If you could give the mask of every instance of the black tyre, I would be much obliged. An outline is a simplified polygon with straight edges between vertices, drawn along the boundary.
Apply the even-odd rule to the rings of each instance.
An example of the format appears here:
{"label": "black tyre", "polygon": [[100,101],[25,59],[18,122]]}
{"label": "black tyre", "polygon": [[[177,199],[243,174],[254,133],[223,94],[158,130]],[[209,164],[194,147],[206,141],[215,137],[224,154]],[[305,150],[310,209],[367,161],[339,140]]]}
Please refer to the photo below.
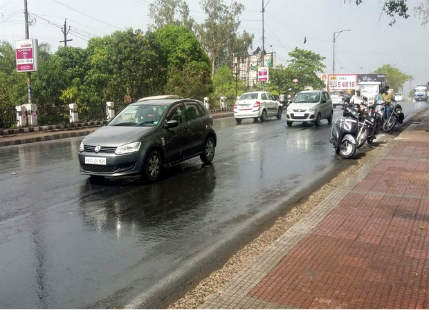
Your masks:
{"label": "black tyre", "polygon": [[383,131],[387,133],[391,132],[394,128],[396,123],[396,118],[392,115],[384,122],[383,127]]}
{"label": "black tyre", "polygon": [[262,122],[265,122],[267,119],[267,114],[266,110],[263,110],[262,114],[260,118],[261,123]]}
{"label": "black tyre", "polygon": [[256,123],[260,120],[256,117],[253,119],[254,123]]}
{"label": "black tyre", "polygon": [[144,162],[142,174],[145,179],[152,182],[156,181],[160,178],[162,171],[162,158],[160,154],[157,150],[154,150],[149,153],[146,157],[145,161]]}
{"label": "black tyre", "polygon": [[282,117],[282,111],[283,113],[282,108],[279,108],[277,114],[277,118],[279,121]]}
{"label": "black tyre", "polygon": [[289,121],[287,121],[287,125],[288,127],[292,127],[293,122]]}
{"label": "black tyre", "polygon": [[327,119],[329,124],[332,124],[333,115],[333,111],[332,110],[328,118]]}
{"label": "black tyre", "polygon": [[235,119],[237,125],[238,125],[242,123],[242,119]]}
{"label": "black tyre", "polygon": [[213,137],[208,137],[205,142],[203,149],[203,152],[200,156],[200,158],[204,164],[209,164],[212,162],[215,155],[215,141]]}
{"label": "black tyre", "polygon": [[319,113],[316,118],[315,123],[314,121],[315,126],[319,127],[321,124],[321,117],[320,113]]}
{"label": "black tyre", "polygon": [[356,144],[353,143],[345,139],[343,139],[343,140],[338,151],[338,154],[342,157],[346,159],[350,159],[351,158],[355,155],[356,149]]}

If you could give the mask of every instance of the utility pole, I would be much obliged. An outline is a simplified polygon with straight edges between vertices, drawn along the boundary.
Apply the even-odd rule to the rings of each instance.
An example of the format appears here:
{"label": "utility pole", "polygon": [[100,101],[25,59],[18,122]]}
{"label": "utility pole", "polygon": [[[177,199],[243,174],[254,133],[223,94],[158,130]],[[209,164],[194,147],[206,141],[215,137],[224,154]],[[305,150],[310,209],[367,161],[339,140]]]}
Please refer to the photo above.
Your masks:
{"label": "utility pole", "polygon": [[[25,39],[28,40],[29,38],[29,22],[28,15],[27,0],[24,0],[24,6],[25,24]],[[31,72],[27,72],[27,88],[28,100],[28,104],[30,104],[32,103],[31,96]]]}
{"label": "utility pole", "polygon": [[333,35],[333,67],[332,74],[335,74],[335,45],[337,36],[343,32],[347,32],[352,31],[349,29],[344,29],[337,32],[334,32]]}
{"label": "utility pole", "polygon": [[70,25],[67,29],[67,19],[65,19],[64,25],[62,29],[61,27],[62,34],[63,32],[64,40],[63,40],[59,42],[64,43],[64,47],[67,47],[67,42],[69,42],[73,40],[71,39],[67,39],[68,34],[69,34],[71,26],[70,28]]}
{"label": "utility pole", "polygon": [[264,66],[265,50],[265,24],[264,20],[265,10],[265,4],[264,0],[262,0],[262,66]]}

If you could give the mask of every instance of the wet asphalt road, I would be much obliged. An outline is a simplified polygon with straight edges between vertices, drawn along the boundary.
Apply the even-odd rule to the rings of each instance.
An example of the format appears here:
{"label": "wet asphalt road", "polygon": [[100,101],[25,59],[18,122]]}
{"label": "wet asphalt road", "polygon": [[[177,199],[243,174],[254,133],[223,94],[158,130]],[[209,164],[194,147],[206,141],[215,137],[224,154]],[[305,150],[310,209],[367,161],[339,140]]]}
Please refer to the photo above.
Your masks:
{"label": "wet asphalt road", "polygon": [[[248,121],[238,127],[232,118],[214,121],[219,141],[214,164],[203,168],[198,158],[169,170],[162,182],[147,184],[137,179],[124,179],[91,185],[86,176],[80,175],[77,156],[80,138],[0,148],[0,308],[83,308],[96,305],[102,307],[114,299],[120,305],[136,291],[145,291],[198,253],[231,233],[237,225],[261,211],[265,205],[283,198],[293,189],[312,178],[314,174],[331,169],[340,164],[328,142],[330,127],[325,120],[321,127],[297,125],[287,129],[284,121],[273,120],[263,124]],[[407,113],[412,113],[423,104],[403,104]]]}

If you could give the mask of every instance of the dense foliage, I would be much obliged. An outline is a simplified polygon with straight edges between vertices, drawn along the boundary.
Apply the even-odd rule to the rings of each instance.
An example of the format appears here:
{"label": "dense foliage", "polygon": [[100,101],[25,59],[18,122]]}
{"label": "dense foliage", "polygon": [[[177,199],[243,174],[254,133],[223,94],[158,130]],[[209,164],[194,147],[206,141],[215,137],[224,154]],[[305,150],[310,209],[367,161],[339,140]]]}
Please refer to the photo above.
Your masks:
{"label": "dense foliage", "polygon": [[[86,49],[67,47],[51,54],[45,45],[40,50],[39,71],[32,74],[32,100],[38,107],[40,124],[57,123],[67,121],[69,103],[78,103],[80,120],[104,119],[105,101],[114,101],[118,110],[125,105],[142,97],[166,93],[172,93],[188,97],[201,98],[211,91],[210,61],[194,34],[185,27],[171,25],[158,29],[155,33],[151,32],[143,33],[138,30],[119,31],[104,37],[91,39]],[[26,76],[15,71],[15,52],[10,44],[3,42],[0,46],[0,127],[8,127],[14,123],[14,107],[26,102]]]}

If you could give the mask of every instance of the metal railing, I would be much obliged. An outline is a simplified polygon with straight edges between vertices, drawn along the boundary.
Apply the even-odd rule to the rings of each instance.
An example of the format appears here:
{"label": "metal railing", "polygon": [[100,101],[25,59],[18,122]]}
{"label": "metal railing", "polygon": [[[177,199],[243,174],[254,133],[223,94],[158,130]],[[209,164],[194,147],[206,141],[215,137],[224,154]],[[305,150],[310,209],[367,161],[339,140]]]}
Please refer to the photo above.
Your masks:
{"label": "metal railing", "polygon": [[0,107],[0,128],[3,129],[14,127],[15,127],[16,123],[16,114],[15,107]]}

